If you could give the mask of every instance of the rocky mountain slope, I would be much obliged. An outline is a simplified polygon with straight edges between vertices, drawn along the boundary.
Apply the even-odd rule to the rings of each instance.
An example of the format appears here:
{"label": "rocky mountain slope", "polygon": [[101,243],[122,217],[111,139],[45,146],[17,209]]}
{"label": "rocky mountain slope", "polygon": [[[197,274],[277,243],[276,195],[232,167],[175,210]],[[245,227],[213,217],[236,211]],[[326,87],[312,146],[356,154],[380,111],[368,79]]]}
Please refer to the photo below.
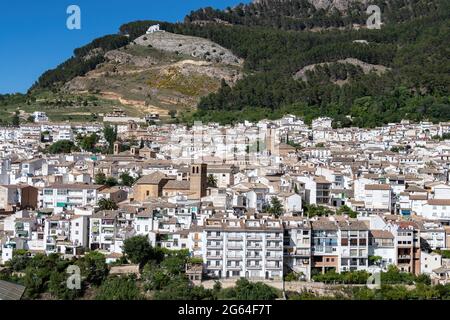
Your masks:
{"label": "rocky mountain slope", "polygon": [[[67,93],[94,93],[106,98],[118,101],[123,104],[133,106],[143,113],[156,112],[166,114],[172,109],[182,109],[195,107],[200,97],[215,91],[220,87],[222,79],[232,86],[242,75],[242,68],[243,60],[238,58],[228,50],[208,40],[202,38],[179,35],[168,32],[155,32],[157,33],[143,35],[124,47],[100,53],[105,62],[98,64],[96,68],[63,84],[62,90]],[[98,54],[98,49],[93,49],[85,58]]]}

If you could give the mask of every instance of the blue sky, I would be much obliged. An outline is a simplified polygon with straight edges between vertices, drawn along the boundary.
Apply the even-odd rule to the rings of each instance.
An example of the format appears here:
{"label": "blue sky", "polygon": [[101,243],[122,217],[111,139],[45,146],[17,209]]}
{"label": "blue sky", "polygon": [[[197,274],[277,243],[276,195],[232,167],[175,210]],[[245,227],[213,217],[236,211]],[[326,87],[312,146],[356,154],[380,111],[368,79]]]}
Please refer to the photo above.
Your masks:
{"label": "blue sky", "polygon": [[[191,11],[202,7],[211,6],[217,8],[226,8],[249,0],[103,0],[15,0],[13,1],[0,1],[0,93],[25,92],[44,71],[53,68],[72,55],[74,49],[88,43],[95,38],[108,34],[117,33],[121,24],[137,20],[149,19],[174,22],[183,20],[184,16]],[[81,9],[82,30],[68,30],[65,25],[68,17],[66,13],[67,7],[73,4],[78,5]]]}

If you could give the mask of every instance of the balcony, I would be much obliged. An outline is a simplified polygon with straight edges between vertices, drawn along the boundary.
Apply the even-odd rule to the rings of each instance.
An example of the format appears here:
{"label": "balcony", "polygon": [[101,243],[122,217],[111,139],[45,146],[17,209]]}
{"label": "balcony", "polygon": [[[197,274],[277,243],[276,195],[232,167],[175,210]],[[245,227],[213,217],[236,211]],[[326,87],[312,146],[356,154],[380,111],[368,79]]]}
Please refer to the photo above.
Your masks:
{"label": "balcony", "polygon": [[229,270],[236,271],[241,271],[242,269],[242,267],[240,266],[234,265],[236,266],[229,266],[225,267]]}
{"label": "balcony", "polygon": [[243,239],[244,238],[240,235],[228,235],[227,238],[229,240],[238,241],[242,241]]}
{"label": "balcony", "polygon": [[258,241],[262,241],[262,236],[260,235],[247,235],[247,240]]}
{"label": "balcony", "polygon": [[407,259],[411,259],[411,255],[400,255],[399,254],[398,259],[405,259],[403,260]]}
{"label": "balcony", "polygon": [[259,244],[251,243],[247,243],[247,249],[249,249],[262,250],[262,246]]}
{"label": "balcony", "polygon": [[113,241],[113,236],[104,236],[101,242],[108,242],[112,243]]}
{"label": "balcony", "polygon": [[266,260],[277,261],[278,261],[282,260],[282,256],[276,255],[272,255],[274,256],[266,256]]}
{"label": "balcony", "polygon": [[282,250],[283,248],[283,246],[281,245],[276,246],[274,245],[269,245],[271,246],[266,246],[266,250]]}
{"label": "balcony", "polygon": [[266,264],[266,269],[273,269],[277,270],[282,268],[282,266],[281,265],[271,264]]}
{"label": "balcony", "polygon": [[252,270],[261,270],[262,268],[262,266],[260,265],[247,265],[247,269]]}
{"label": "balcony", "polygon": [[227,259],[230,260],[242,260],[243,258],[242,256],[238,255],[227,255]]}
{"label": "balcony", "polygon": [[250,255],[248,255],[246,256],[247,260],[262,260],[262,256]]}
{"label": "balcony", "polygon": [[309,257],[311,253],[309,249],[301,249],[297,248],[295,251],[295,255],[300,256],[307,256]]}
{"label": "balcony", "polygon": [[271,233],[266,235],[266,239],[270,240],[274,240],[281,241],[283,240],[283,238],[282,234],[279,234],[277,237],[276,234],[273,234]]}
{"label": "balcony", "polygon": [[221,240],[223,239],[223,235],[214,235],[210,234],[212,235],[207,235],[207,239],[210,240]]}
{"label": "balcony", "polygon": [[221,244],[208,244],[205,246],[209,249],[218,249],[223,247],[223,245]]}
{"label": "balcony", "polygon": [[227,249],[232,250],[242,250],[243,246],[241,245],[237,245],[231,244],[233,245],[227,244]]}
{"label": "balcony", "polygon": [[222,260],[223,256],[220,254],[218,255],[207,255],[207,259],[210,260]]}
{"label": "balcony", "polygon": [[321,246],[315,246],[312,248],[312,252],[315,253],[332,253],[336,251],[333,251],[333,247],[325,246],[327,247]]}
{"label": "balcony", "polygon": [[210,265],[206,267],[207,269],[212,270],[222,270],[222,265],[217,266],[215,265]]}

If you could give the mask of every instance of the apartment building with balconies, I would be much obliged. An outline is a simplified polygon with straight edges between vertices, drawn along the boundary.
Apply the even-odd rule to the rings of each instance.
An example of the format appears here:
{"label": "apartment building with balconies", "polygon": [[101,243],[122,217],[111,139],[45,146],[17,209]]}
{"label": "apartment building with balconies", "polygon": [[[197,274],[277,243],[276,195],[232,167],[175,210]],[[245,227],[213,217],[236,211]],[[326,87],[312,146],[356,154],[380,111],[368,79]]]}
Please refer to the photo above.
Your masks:
{"label": "apartment building with balconies", "polygon": [[205,270],[207,274],[220,278],[245,277],[255,279],[270,279],[281,278],[283,275],[283,231],[281,221],[277,219],[263,218],[252,218],[245,219],[223,218],[212,218],[205,221],[203,236],[203,257],[205,265]]}
{"label": "apartment building with balconies", "polygon": [[98,185],[74,184],[56,184],[43,188],[41,204],[43,208],[52,208],[56,212],[62,212],[64,209],[71,210],[78,207],[91,206],[95,206],[97,203],[99,192],[106,187]]}
{"label": "apartment building with balconies", "polygon": [[383,270],[387,270],[389,265],[395,265],[397,260],[396,250],[394,241],[395,237],[390,231],[386,230],[373,229],[369,231],[369,257],[378,257],[382,258],[378,261],[369,262],[377,265]]}
{"label": "apartment building with balconies", "polygon": [[311,275],[311,225],[308,219],[301,217],[297,217],[283,217],[284,237],[284,253],[283,251],[284,259],[284,273],[293,272],[299,275],[301,279],[309,280]]}
{"label": "apartment building with balconies", "polygon": [[394,234],[395,238],[394,242],[396,250],[396,264],[400,271],[408,272],[416,274],[420,274],[420,265],[421,267],[420,258],[421,251],[420,244],[420,232],[416,223],[408,221],[401,221],[389,224],[388,229]]}
{"label": "apartment building with balconies", "polygon": [[44,231],[45,251],[47,254],[54,253],[60,253],[64,254],[67,252],[65,247],[70,245],[70,220],[66,217],[60,214],[46,218],[44,222]]}
{"label": "apartment building with balconies", "polygon": [[367,270],[368,266],[368,256],[369,252],[368,248],[369,244],[369,229],[364,222],[361,221],[345,219],[337,222],[339,228],[338,232],[339,240],[339,272],[352,271]]}
{"label": "apartment building with balconies", "polygon": [[95,213],[90,217],[89,226],[89,245],[91,250],[95,250],[99,249],[105,251],[112,252],[114,251],[116,234],[119,229],[119,225],[118,218],[120,214],[118,210],[114,211],[102,211]]}
{"label": "apartment building with balconies", "polygon": [[435,221],[424,221],[420,222],[415,222],[419,225],[420,233],[420,237],[422,241],[422,246],[428,247],[425,249],[432,250],[437,250],[446,249],[446,232],[443,226],[439,222]]}
{"label": "apartment building with balconies", "polygon": [[335,222],[326,218],[320,218],[311,222],[312,233],[312,243],[311,250],[312,254],[311,261],[311,273],[323,272],[322,273],[332,270],[339,272],[339,242],[338,227]]}

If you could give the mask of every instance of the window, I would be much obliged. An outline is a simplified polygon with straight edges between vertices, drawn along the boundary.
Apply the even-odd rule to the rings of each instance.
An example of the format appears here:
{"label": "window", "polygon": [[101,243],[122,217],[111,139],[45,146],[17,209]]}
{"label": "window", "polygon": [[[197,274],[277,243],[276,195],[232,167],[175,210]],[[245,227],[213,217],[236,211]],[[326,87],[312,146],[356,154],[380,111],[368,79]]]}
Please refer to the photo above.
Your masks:
{"label": "window", "polygon": [[146,196],[149,196],[150,195],[150,191],[148,189],[146,192]]}

